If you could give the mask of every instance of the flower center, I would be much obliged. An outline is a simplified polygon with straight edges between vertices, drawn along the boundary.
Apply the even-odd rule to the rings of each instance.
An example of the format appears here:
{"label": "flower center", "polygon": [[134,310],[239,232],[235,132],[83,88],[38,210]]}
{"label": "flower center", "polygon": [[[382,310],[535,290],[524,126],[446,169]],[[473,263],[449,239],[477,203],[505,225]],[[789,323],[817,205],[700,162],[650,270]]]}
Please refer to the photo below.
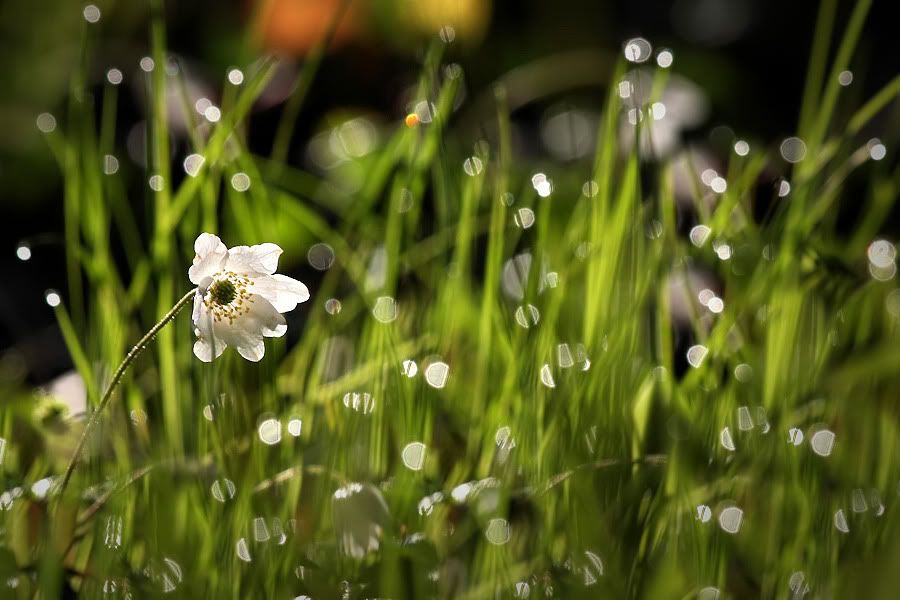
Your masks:
{"label": "flower center", "polygon": [[238,293],[234,284],[228,279],[224,279],[213,282],[215,283],[209,288],[209,293],[211,298],[216,304],[223,305],[229,304],[237,297]]}
{"label": "flower center", "polygon": [[226,319],[232,324],[237,317],[250,311],[250,306],[254,301],[254,296],[250,279],[244,275],[240,275],[231,271],[227,271],[217,274],[216,278],[206,291],[203,302],[217,322]]}

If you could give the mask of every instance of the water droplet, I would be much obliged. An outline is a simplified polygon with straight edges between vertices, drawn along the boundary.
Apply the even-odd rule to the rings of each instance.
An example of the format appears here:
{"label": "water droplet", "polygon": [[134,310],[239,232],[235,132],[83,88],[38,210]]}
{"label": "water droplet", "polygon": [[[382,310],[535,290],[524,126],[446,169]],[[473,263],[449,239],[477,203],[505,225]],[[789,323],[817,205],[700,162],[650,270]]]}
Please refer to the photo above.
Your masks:
{"label": "water droplet", "polygon": [[750,365],[745,363],[741,363],[736,366],[734,372],[735,377],[738,381],[743,382],[747,382],[751,380],[753,376],[753,370]]}
{"label": "water droplet", "polygon": [[861,513],[867,511],[868,507],[863,490],[858,488],[854,488],[851,493],[851,508],[854,513]]}
{"label": "water droplet", "polygon": [[849,528],[845,513],[843,509],[838,509],[835,513],[833,518],[834,526],[840,531],[844,533],[849,533]]}
{"label": "water droplet", "polygon": [[194,106],[195,110],[202,116],[208,108],[212,106],[212,102],[208,98],[204,97],[200,97],[195,101]]}
{"label": "water droplet", "polygon": [[107,548],[114,549],[120,548],[122,543],[123,523],[123,518],[120,516],[113,515],[107,517],[105,521],[104,538],[104,544]]}
{"label": "water droplet", "polygon": [[153,59],[149,56],[145,56],[140,59],[139,64],[141,70],[148,73],[152,71],[155,67],[155,63]]}
{"label": "water droplet", "polygon": [[231,84],[236,86],[242,84],[244,80],[244,75],[241,69],[233,68],[228,71],[227,76],[228,80]]}
{"label": "water droplet", "polygon": [[713,587],[709,586],[702,589],[698,592],[697,600],[719,600],[720,592],[718,588]]}
{"label": "water droplet", "polygon": [[696,519],[704,523],[708,522],[711,518],[712,512],[709,506],[704,504],[701,504],[696,507]]}
{"label": "water droplet", "polygon": [[373,308],[372,313],[376,320],[382,323],[388,323],[394,321],[398,315],[398,307],[396,302],[391,296],[382,296],[377,298]]}
{"label": "water droplet", "polygon": [[118,85],[122,83],[123,79],[123,74],[121,70],[117,68],[112,68],[107,71],[107,79],[110,84],[114,85]]}
{"label": "water droplet", "polygon": [[734,150],[737,155],[742,156],[746,156],[750,153],[750,148],[749,143],[744,140],[737,140],[734,145]]}
{"label": "water droplet", "polygon": [[489,542],[495,545],[502,545],[507,543],[510,539],[511,535],[509,523],[505,519],[499,518],[492,518],[489,522],[485,531],[485,535]]}
{"label": "water droplet", "polygon": [[698,248],[703,246],[711,233],[711,229],[703,224],[692,227],[689,233],[689,237],[692,243]]}
{"label": "water droplet", "polygon": [[196,177],[205,162],[205,158],[199,154],[189,154],[184,160],[183,167],[186,174],[192,177]]}
{"label": "water droplet", "polygon": [[334,298],[330,298],[324,302],[325,311],[332,315],[336,315],[340,313],[342,308],[342,304],[339,299]]}
{"label": "water droplet", "polygon": [[642,63],[648,60],[652,53],[652,46],[646,39],[638,37],[627,41],[624,47],[624,54],[627,61],[635,63]]}
{"label": "water droplet", "polygon": [[49,133],[54,131],[57,126],[56,118],[51,114],[46,112],[39,115],[36,120],[36,125],[39,130],[44,133]]}
{"label": "water droplet", "polygon": [[557,344],[557,363],[560,368],[571,368],[574,364],[574,359],[570,347],[567,343]]}
{"label": "water droplet", "polygon": [[546,387],[551,388],[555,388],[556,386],[549,364],[544,364],[541,369],[540,373],[540,377],[541,381]]}
{"label": "water droplet", "polygon": [[535,223],[535,215],[532,209],[525,207],[518,209],[514,215],[514,221],[515,225],[523,229],[528,229]]}
{"label": "water droplet", "polygon": [[344,395],[343,400],[344,406],[362,414],[370,414],[374,411],[375,405],[374,399],[370,393],[366,392],[349,392]]}
{"label": "water droplet", "polygon": [[741,431],[748,431],[752,429],[754,425],[750,412],[749,408],[746,406],[742,406],[738,408],[738,426]]}
{"label": "water droplet", "polygon": [[872,160],[879,161],[885,158],[887,151],[886,147],[878,138],[873,138],[868,142],[867,146],[869,153],[869,155]]}
{"label": "water droplet", "polygon": [[402,460],[405,466],[411,470],[416,471],[421,470],[424,464],[426,448],[425,444],[418,442],[411,442],[404,447],[401,454]]}
{"label": "water droplet", "polygon": [[2,465],[4,460],[7,443],[6,439],[2,438],[0,438],[0,465]]}
{"label": "water droplet", "polygon": [[148,180],[148,184],[150,188],[154,191],[159,192],[163,190],[165,182],[163,176],[156,174],[158,175],[152,175]]}
{"label": "water droplet", "polygon": [[732,452],[736,450],[732,435],[729,427],[726,427],[721,430],[720,435],[720,442],[723,447],[728,450]]}
{"label": "water droplet", "polygon": [[895,245],[886,240],[880,239],[872,242],[867,249],[867,256],[871,265],[880,268],[888,268],[895,264],[897,254]]}
{"label": "water droplet", "polygon": [[743,516],[743,512],[740,508],[734,507],[727,507],[720,512],[719,517],[719,524],[722,530],[731,534],[737,534],[741,527]]}
{"label": "water droplet", "polygon": [[719,193],[724,193],[727,188],[727,183],[725,179],[720,176],[717,176],[712,179],[710,183],[710,187],[714,192]]}
{"label": "water droplet", "polygon": [[885,302],[885,308],[890,315],[895,318],[900,318],[900,288],[892,290],[886,297]]}
{"label": "water droplet", "polygon": [[218,122],[221,118],[221,109],[215,105],[211,105],[204,110],[203,115],[210,123],[214,123]]}
{"label": "water droplet", "polygon": [[42,499],[46,497],[54,481],[53,477],[48,477],[39,480],[32,485],[31,490],[32,494],[38,499]]}
{"label": "water droplet", "polygon": [[307,253],[307,259],[310,265],[315,269],[321,271],[327,270],[333,265],[335,258],[335,253],[331,246],[326,243],[317,243],[310,247]]}
{"label": "water droplet", "polygon": [[413,360],[404,360],[402,364],[402,372],[407,378],[412,378],[416,376],[418,372],[418,368],[417,363]]}
{"label": "water droplet", "polygon": [[451,43],[455,40],[456,36],[455,29],[449,25],[445,25],[440,28],[439,32],[439,36],[441,40],[445,43]]}
{"label": "water droplet", "polygon": [[429,385],[437,389],[440,389],[444,387],[448,378],[449,372],[449,364],[440,361],[429,364],[425,369],[424,374],[426,380]]}
{"label": "water droplet", "polygon": [[274,445],[279,443],[282,438],[282,424],[277,418],[266,418],[259,423],[258,430],[258,434],[261,441],[268,445]]}
{"label": "water droplet", "polygon": [[83,12],[83,16],[86,21],[93,24],[98,22],[101,17],[101,12],[97,5],[89,4],[84,7]]}
{"label": "water droplet", "polygon": [[782,141],[780,148],[780,153],[783,159],[791,163],[796,163],[801,161],[805,157],[807,150],[805,142],[798,137],[789,137]]}
{"label": "water droplet", "polygon": [[215,480],[211,486],[211,493],[216,500],[224,504],[228,499],[232,499],[235,495],[236,491],[236,486],[230,479],[225,478],[221,480]]}
{"label": "water droplet", "polygon": [[813,433],[810,439],[810,446],[815,453],[821,456],[826,457],[830,455],[833,449],[835,438],[835,434],[831,431],[827,429],[823,429]]}
{"label": "water droplet", "polygon": [[695,368],[700,367],[708,353],[708,349],[702,345],[692,345],[687,352],[687,360],[690,365]]}
{"label": "water droplet", "polygon": [[794,446],[798,446],[802,444],[804,437],[804,435],[801,429],[795,427],[790,429],[788,433],[788,442]]}
{"label": "water droplet", "polygon": [[698,300],[702,306],[708,306],[709,302],[716,297],[714,292],[707,288],[703,288],[698,294]]}
{"label": "water droplet", "polygon": [[270,535],[269,530],[263,518],[261,517],[254,517],[253,524],[254,538],[257,543],[261,543],[270,540]]}
{"label": "water droplet", "polygon": [[51,289],[45,292],[45,300],[47,304],[51,307],[58,307],[61,303],[61,297],[57,291]]}
{"label": "water droplet", "polygon": [[109,175],[115,174],[119,169],[119,162],[117,158],[113,155],[108,154],[104,156],[103,163],[103,170],[104,174]]}
{"label": "water droplet", "polygon": [[533,305],[530,304],[517,307],[514,317],[517,323],[522,327],[526,329],[538,324],[540,317],[540,311]]}
{"label": "water droplet", "polygon": [[838,75],[838,81],[840,85],[844,87],[848,86],[852,83],[853,79],[853,73],[848,70],[843,70]]}
{"label": "water droplet", "polygon": [[663,49],[659,51],[656,59],[658,66],[662,68],[669,68],[673,63],[673,53],[667,49]]}
{"label": "water droplet", "polygon": [[293,418],[288,421],[287,429],[290,435],[294,437],[299,437],[302,432],[302,420],[299,418]]}
{"label": "water droplet", "polygon": [[780,181],[778,189],[778,197],[786,197],[790,193],[791,187],[789,182],[784,179]]}
{"label": "water droplet", "polygon": [[19,260],[24,261],[28,261],[32,256],[32,252],[31,247],[26,244],[22,244],[17,247],[16,251],[16,255]]}
{"label": "water droplet", "polygon": [[433,511],[433,507],[434,503],[429,495],[420,500],[417,507],[418,513],[422,516],[426,516],[430,515]]}
{"label": "water droplet", "polygon": [[712,313],[717,314],[723,312],[724,308],[724,301],[720,298],[715,296],[708,301],[707,307]]}
{"label": "water droplet", "polygon": [[553,188],[552,183],[544,173],[539,172],[534,174],[531,179],[532,185],[539,196],[545,198],[550,196]]}
{"label": "water droplet", "polygon": [[463,167],[464,171],[468,176],[473,177],[480,174],[483,169],[483,163],[481,159],[475,156],[464,159]]}
{"label": "water droplet", "polygon": [[592,198],[596,197],[599,192],[599,184],[595,181],[591,180],[585,182],[582,186],[582,194],[587,198]]}
{"label": "water droplet", "polygon": [[251,562],[252,560],[246,540],[242,536],[236,544],[236,553],[239,559],[245,562]]}
{"label": "water droplet", "polygon": [[529,598],[530,594],[530,588],[529,584],[525,581],[520,581],[515,584],[514,589],[514,594],[515,598],[520,599],[525,599]]}

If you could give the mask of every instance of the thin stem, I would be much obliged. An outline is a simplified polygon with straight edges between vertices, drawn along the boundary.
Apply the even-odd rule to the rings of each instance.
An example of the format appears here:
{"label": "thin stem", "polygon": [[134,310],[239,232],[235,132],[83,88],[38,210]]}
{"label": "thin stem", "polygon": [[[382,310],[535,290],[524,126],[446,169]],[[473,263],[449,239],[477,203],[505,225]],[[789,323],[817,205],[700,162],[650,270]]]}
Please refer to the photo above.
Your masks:
{"label": "thin stem", "polygon": [[129,367],[142,352],[164,326],[174,319],[177,314],[189,303],[196,293],[196,289],[192,289],[181,298],[141,339],[128,353],[115,372],[109,385],[100,400],[95,411],[91,415],[84,428],[64,474],[58,492],[61,497],[66,488],[90,434],[110,400],[113,392]]}

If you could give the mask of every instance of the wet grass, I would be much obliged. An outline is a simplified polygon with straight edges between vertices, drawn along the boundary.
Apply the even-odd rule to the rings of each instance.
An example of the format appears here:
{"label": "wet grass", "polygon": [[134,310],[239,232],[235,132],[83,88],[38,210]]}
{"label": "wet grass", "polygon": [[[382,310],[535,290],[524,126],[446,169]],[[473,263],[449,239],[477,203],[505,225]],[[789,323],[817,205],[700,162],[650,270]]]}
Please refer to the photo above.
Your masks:
{"label": "wet grass", "polygon": [[[872,161],[860,132],[900,91],[898,78],[861,108],[837,110],[838,75],[850,63],[870,2],[859,1],[829,63],[834,1],[822,5],[797,132],[806,145],[805,159],[791,166],[779,156],[778,143],[729,156],[723,193],[715,193],[692,171],[693,207],[676,205],[673,165],[621,144],[616,134],[629,107],[610,84],[591,164],[532,164],[513,153],[505,89],[497,87],[489,142],[457,133],[452,110],[464,76],[435,45],[424,59],[418,97],[434,103],[432,123],[393,124],[375,151],[349,162],[364,179],[356,190],[285,162],[286,145],[302,99],[291,100],[271,157],[247,151],[248,112],[276,67],[265,59],[245,68],[241,86],[227,84],[221,119],[192,143],[204,162],[194,177],[170,172],[182,159],[169,148],[165,87],[182,85],[181,75],[166,75],[165,26],[157,16],[150,32],[156,68],[145,76],[151,110],[147,173],[103,174],[104,155],[114,154],[116,86],[91,99],[83,70],[75,74],[66,118],[45,137],[63,172],[68,287],[55,314],[93,406],[125,353],[191,287],[186,275],[198,232],[217,231],[228,245],[275,242],[286,248],[279,270],[307,281],[314,297],[291,314],[289,339],[268,342],[263,362],[248,364],[231,351],[210,365],[193,357],[190,318],[184,313],[163,331],[125,377],[66,493],[44,499],[31,485],[64,469],[82,422],[35,415],[31,394],[12,396],[2,418],[0,547],[4,596],[57,598],[70,588],[88,597],[333,598],[493,597],[738,598],[850,597],[865,589],[871,597],[889,597],[897,579],[898,412],[900,291],[866,255],[895,203],[899,173],[890,161]],[[697,302],[695,271],[712,273],[721,305]],[[157,175],[163,186],[134,198],[124,181]],[[322,274],[306,267],[305,251],[316,242],[330,264]],[[862,217],[849,228],[834,216],[845,203],[860,203]],[[760,181],[764,169],[782,171],[790,192]],[[314,94],[315,59],[303,74],[299,94]],[[663,88],[669,71],[653,68],[654,94]],[[864,181],[864,195],[848,197],[847,179]],[[618,83],[627,69],[620,63],[608,77]],[[246,175],[250,189],[232,185],[236,173]]]}

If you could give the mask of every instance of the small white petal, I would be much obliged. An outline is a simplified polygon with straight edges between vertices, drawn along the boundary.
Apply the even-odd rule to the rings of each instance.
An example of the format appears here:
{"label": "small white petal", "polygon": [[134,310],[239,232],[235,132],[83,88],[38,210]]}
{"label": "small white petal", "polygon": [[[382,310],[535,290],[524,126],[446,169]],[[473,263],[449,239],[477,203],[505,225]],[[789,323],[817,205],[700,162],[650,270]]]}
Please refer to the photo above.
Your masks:
{"label": "small white petal", "polygon": [[253,292],[266,298],[278,312],[282,313],[294,310],[298,304],[308,300],[310,296],[308,288],[301,282],[281,274],[252,278]]}
{"label": "small white petal", "polygon": [[228,258],[225,264],[225,268],[234,272],[251,274],[255,273],[271,275],[277,270],[278,260],[283,251],[280,247],[272,243],[265,243],[260,245],[248,246],[237,246],[228,250]]}
{"label": "small white petal", "polygon": [[256,330],[261,331],[263,336],[268,337],[281,337],[287,332],[287,325],[285,319],[266,298],[256,295],[252,300],[250,312],[239,318],[247,319],[251,318],[255,320],[253,326]]}
{"label": "small white petal", "polygon": [[217,336],[213,326],[213,317],[202,301],[202,297],[198,294],[195,297],[192,318],[198,338],[193,347],[194,354],[201,360],[205,362],[210,362],[222,354],[226,348],[226,344],[221,338]]}
{"label": "small white petal", "polygon": [[252,362],[259,362],[263,357],[265,353],[265,347],[262,338],[261,338],[244,345],[236,346],[238,353],[244,358]]}
{"label": "small white petal", "polygon": [[194,246],[196,254],[192,265],[189,269],[189,280],[196,285],[200,285],[203,280],[221,270],[228,252],[227,248],[217,236],[207,233],[202,233],[196,240]]}

